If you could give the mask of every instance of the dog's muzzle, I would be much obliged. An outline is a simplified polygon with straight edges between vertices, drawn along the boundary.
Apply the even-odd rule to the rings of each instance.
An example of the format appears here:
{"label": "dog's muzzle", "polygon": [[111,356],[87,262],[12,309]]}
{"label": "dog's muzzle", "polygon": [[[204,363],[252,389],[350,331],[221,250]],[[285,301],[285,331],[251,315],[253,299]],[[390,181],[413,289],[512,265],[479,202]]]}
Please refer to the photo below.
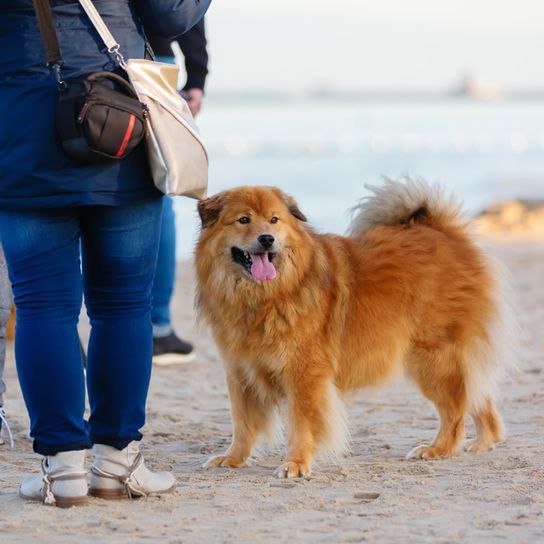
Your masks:
{"label": "dog's muzzle", "polygon": [[[276,269],[273,263],[276,253],[267,251],[245,251],[237,247],[232,247],[231,252],[233,260],[242,266],[255,279],[261,281],[270,280],[276,278]],[[272,235],[262,235],[258,238],[260,246],[263,250],[272,248],[274,243],[274,239]],[[268,238],[261,240],[263,236],[269,236],[272,240]]]}

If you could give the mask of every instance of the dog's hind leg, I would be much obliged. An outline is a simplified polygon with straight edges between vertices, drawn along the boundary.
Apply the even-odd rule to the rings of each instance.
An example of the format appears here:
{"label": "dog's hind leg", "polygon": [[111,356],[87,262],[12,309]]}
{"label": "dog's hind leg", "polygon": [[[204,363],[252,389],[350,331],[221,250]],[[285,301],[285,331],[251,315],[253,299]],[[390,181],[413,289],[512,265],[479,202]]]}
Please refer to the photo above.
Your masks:
{"label": "dog's hind leg", "polygon": [[487,399],[482,407],[476,410],[470,412],[474,421],[476,430],[476,438],[467,442],[465,446],[466,451],[477,452],[484,452],[493,449],[494,445],[501,440],[503,431],[502,421],[491,399]]}
{"label": "dog's hind leg", "polygon": [[414,364],[410,370],[421,390],[426,397],[433,402],[438,412],[440,420],[440,427],[431,445],[421,445],[414,448],[407,454],[406,458],[428,459],[451,456],[461,444],[465,435],[464,422],[467,405],[465,386],[461,364],[455,355],[454,350],[446,350],[418,353],[418,362]]}
{"label": "dog's hind leg", "polygon": [[246,383],[241,373],[235,369],[227,370],[227,382],[231,406],[231,416],[233,427],[233,435],[231,444],[225,454],[212,457],[204,464],[203,468],[210,468],[221,467],[236,468],[244,466],[252,451],[257,439],[261,435],[269,433],[275,406],[274,402],[270,399],[266,402],[258,393],[253,385]]}

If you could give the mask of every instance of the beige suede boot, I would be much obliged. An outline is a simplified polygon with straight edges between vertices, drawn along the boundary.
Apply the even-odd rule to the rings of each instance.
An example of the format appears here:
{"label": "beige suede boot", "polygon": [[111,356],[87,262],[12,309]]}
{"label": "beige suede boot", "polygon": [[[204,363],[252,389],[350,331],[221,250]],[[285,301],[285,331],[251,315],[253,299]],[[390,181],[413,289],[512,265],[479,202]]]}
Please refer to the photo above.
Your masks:
{"label": "beige suede boot", "polygon": [[167,472],[152,472],[146,467],[137,442],[131,442],[125,449],[119,450],[108,445],[94,444],[93,449],[95,460],[91,469],[89,494],[94,496],[106,499],[116,499],[142,497],[170,492],[175,489],[176,483],[174,476]]}
{"label": "beige suede boot", "polygon": [[85,450],[76,451],[60,452],[52,456],[45,456],[42,462],[42,474],[27,476],[20,485],[19,494],[24,500],[38,501],[50,505],[66,508],[73,506],[86,504],[88,500],[87,473],[85,469]]}

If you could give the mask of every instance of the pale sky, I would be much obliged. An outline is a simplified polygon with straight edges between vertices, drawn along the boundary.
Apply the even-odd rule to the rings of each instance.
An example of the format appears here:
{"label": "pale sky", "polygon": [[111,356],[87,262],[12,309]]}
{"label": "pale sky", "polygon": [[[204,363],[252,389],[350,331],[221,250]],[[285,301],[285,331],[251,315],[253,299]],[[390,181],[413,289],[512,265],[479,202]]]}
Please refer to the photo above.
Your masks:
{"label": "pale sky", "polygon": [[316,88],[373,89],[447,88],[458,83],[462,74],[471,73],[505,88],[544,87],[544,0],[223,0],[214,0],[207,17],[211,72],[208,90],[276,90],[302,91]]}

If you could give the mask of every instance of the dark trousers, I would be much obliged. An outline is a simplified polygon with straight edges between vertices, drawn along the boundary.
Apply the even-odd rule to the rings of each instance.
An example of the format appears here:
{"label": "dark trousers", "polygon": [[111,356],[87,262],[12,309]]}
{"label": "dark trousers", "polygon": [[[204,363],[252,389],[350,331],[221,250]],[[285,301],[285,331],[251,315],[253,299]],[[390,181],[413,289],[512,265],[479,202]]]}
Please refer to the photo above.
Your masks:
{"label": "dark trousers", "polygon": [[[162,204],[160,197],[135,204],[113,207],[99,206],[31,211],[0,211],[0,232],[17,310],[15,349],[18,375],[30,419],[35,451],[44,455],[89,447],[94,443],[106,444],[122,449],[131,441],[142,438],[139,429],[145,424],[145,407],[151,369],[152,331],[150,316],[151,294],[159,240]],[[85,399],[85,382],[77,326],[83,293],[91,324],[86,381],[90,410],[89,422],[84,419]]]}

